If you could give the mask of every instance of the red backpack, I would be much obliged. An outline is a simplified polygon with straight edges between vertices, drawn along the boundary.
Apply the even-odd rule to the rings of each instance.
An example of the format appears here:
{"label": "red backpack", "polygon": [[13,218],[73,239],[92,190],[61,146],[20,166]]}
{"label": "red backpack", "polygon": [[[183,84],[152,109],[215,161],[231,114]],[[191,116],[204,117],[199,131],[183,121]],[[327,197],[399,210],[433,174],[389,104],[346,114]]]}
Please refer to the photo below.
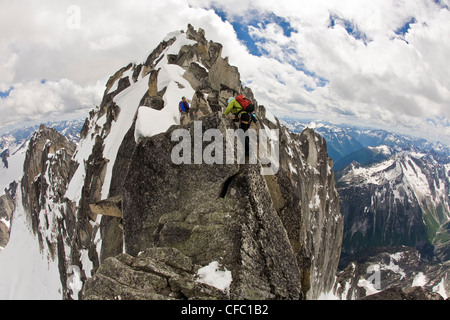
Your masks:
{"label": "red backpack", "polygon": [[248,98],[243,95],[239,95],[235,98],[238,103],[242,106],[244,112],[245,111],[250,113],[254,112],[254,106],[252,102]]}

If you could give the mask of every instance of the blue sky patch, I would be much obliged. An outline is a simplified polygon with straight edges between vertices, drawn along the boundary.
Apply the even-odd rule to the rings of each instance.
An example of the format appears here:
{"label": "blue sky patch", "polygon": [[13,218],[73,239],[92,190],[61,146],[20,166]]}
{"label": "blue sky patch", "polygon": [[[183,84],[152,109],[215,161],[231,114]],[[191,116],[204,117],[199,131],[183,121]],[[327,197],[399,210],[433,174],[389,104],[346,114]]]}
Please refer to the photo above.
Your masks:
{"label": "blue sky patch", "polygon": [[400,36],[404,37],[411,27],[411,25],[416,23],[417,21],[413,16],[412,18],[405,23],[405,24],[395,31],[396,34]]}
{"label": "blue sky patch", "polygon": [[307,75],[313,78],[314,78],[315,81],[317,86],[320,87],[325,87],[329,82],[330,81],[326,79],[320,76],[319,76],[314,72],[312,72],[303,67],[301,70],[303,72]]}
{"label": "blue sky patch", "polygon": [[369,41],[369,40],[366,34],[360,30],[359,29],[357,25],[352,22],[348,20],[346,20],[334,14],[330,14],[329,20],[330,20],[329,28],[335,29],[333,28],[337,25],[338,25],[342,27],[346,30],[348,34],[357,40],[363,41],[366,46]]}
{"label": "blue sky patch", "polygon": [[0,91],[0,98],[3,98],[1,99],[8,97],[13,89],[15,88],[11,87],[6,91]]}
{"label": "blue sky patch", "polygon": [[442,2],[442,0],[434,0],[434,4],[435,3],[441,8],[449,10],[449,9],[448,5]]}
{"label": "blue sky patch", "polygon": [[[262,13],[255,10],[251,10],[245,13],[240,17],[229,17],[226,11],[212,5],[211,9],[225,22],[227,21],[233,26],[238,38],[247,48],[252,55],[260,57],[270,54],[264,50],[262,44],[266,43],[267,39],[253,39],[249,32],[249,27],[264,28],[269,24],[274,23],[282,28],[284,36],[291,37],[296,30],[285,18],[278,16],[271,12]],[[284,55],[284,62],[276,58],[280,63],[288,63],[293,66],[296,70],[300,71],[313,78],[318,87],[325,87],[329,82],[328,80],[306,69],[304,64],[293,48],[282,48]],[[310,92],[315,90],[313,88],[305,87],[306,90]],[[277,78],[277,79],[282,85],[284,83]]]}
{"label": "blue sky patch", "polygon": [[[249,27],[252,26],[257,28],[264,27],[271,23],[275,23],[281,27],[285,36],[290,37],[295,30],[287,20],[282,17],[278,16],[273,13],[261,13],[255,10],[245,13],[245,17],[228,17],[228,14],[223,10],[212,5],[212,8],[215,12],[224,22],[227,21],[233,26],[239,40],[245,44],[251,54],[257,56],[262,56],[268,53],[259,47],[249,33]],[[264,43],[265,39],[260,39],[259,42]]]}

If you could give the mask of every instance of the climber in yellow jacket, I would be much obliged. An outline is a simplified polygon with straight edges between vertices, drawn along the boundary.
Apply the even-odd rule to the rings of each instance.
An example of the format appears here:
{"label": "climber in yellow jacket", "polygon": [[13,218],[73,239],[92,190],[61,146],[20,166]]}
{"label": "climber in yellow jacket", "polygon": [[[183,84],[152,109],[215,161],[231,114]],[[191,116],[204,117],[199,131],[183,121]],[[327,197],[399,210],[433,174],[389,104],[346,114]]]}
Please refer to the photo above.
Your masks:
{"label": "climber in yellow jacket", "polygon": [[254,108],[253,105],[247,109],[248,111],[244,110],[244,107],[240,104],[236,98],[230,97],[228,100],[228,105],[224,113],[227,117],[231,112],[235,117],[234,122],[241,122],[239,127],[245,131],[247,131],[250,126],[252,122],[257,123],[256,117],[253,113]]}
{"label": "climber in yellow jacket", "polygon": [[235,115],[239,115],[239,114],[243,109],[243,108],[234,97],[232,97],[228,99],[228,105],[224,113],[227,116],[231,113]]}

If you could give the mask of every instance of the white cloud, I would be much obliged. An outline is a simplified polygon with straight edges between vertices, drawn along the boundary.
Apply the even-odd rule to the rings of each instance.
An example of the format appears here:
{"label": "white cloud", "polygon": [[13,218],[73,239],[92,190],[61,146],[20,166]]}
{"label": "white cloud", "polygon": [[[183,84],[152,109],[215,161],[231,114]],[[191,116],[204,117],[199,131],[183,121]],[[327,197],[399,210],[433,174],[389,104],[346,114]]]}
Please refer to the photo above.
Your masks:
{"label": "white cloud", "polygon": [[0,113],[2,116],[1,122],[5,125],[11,125],[15,122],[26,121],[36,119],[48,121],[50,117],[58,117],[66,113],[72,114],[78,110],[87,110],[92,109],[101,98],[100,92],[104,89],[104,84],[99,82],[96,86],[82,87],[67,79],[63,79],[57,82],[51,81],[43,83],[39,81],[16,82],[8,97],[0,99]]}
{"label": "white cloud", "polygon": [[[305,70],[329,81],[324,88],[317,88],[311,76],[302,75],[302,71],[293,71],[286,80],[280,95],[269,95],[265,89],[256,95],[267,104],[273,105],[284,100],[292,101],[298,98],[298,104],[288,106],[307,113],[316,112],[316,116],[325,119],[344,116],[350,120],[362,120],[379,125],[440,138],[450,143],[450,137],[441,135],[448,131],[450,92],[450,79],[446,60],[450,53],[450,44],[447,40],[450,36],[450,12],[429,1],[416,0],[412,1],[367,1],[353,0],[334,2],[320,0],[313,3],[309,1],[276,1],[253,1],[252,10],[272,12],[286,19],[296,31],[289,37],[285,36],[280,29],[271,24],[250,27],[250,33],[269,56],[285,64],[296,62],[302,64]],[[252,69],[258,68],[263,77],[273,72],[279,80],[286,68],[280,68],[276,62],[252,63]],[[213,3],[231,15],[240,15],[248,9],[248,2],[235,2],[231,9],[227,4]],[[404,37],[395,33],[413,18],[415,22]],[[267,81],[258,79],[256,87],[270,88],[275,76],[270,77]],[[345,29],[353,28],[366,36],[362,40]],[[331,16],[339,17],[339,22],[331,29]],[[244,77],[256,71],[243,67]],[[316,90],[310,93],[303,92],[305,86]]]}
{"label": "white cloud", "polygon": [[[449,142],[450,94],[450,79],[447,62],[450,51],[450,12],[432,1],[422,0],[370,0],[315,1],[267,0],[249,1],[175,0],[155,1],[133,0],[90,1],[86,0],[5,0],[0,3],[0,25],[5,32],[0,39],[0,92],[15,87],[9,97],[0,102],[1,111],[8,115],[0,123],[25,116],[29,117],[44,112],[66,112],[91,103],[101,95],[108,77],[131,61],[141,62],[169,32],[186,28],[187,23],[205,29],[207,38],[224,44],[223,55],[231,57],[229,62],[239,67],[242,80],[252,88],[258,100],[279,115],[296,112],[312,115],[324,119],[346,119],[350,121],[363,121],[440,137]],[[266,55],[261,57],[251,56],[243,44],[239,42],[231,24],[223,21],[210,9],[211,5],[223,9],[232,21],[256,21],[272,13],[289,22],[294,31],[287,36],[277,23],[255,25],[248,30]],[[72,4],[80,8],[80,28],[68,28],[68,21],[71,17],[67,10]],[[394,33],[413,18],[415,22],[404,36]],[[347,33],[349,25],[365,36],[365,42]],[[78,98],[70,99],[71,90],[78,90]],[[337,18],[334,28],[330,28],[330,16]],[[49,80],[44,86],[39,83],[41,79]],[[448,0],[442,0],[441,4],[449,6]],[[34,105],[29,101],[39,101],[39,106]],[[79,101],[83,95],[88,96],[84,101]],[[25,108],[14,103],[20,103],[29,107]]]}

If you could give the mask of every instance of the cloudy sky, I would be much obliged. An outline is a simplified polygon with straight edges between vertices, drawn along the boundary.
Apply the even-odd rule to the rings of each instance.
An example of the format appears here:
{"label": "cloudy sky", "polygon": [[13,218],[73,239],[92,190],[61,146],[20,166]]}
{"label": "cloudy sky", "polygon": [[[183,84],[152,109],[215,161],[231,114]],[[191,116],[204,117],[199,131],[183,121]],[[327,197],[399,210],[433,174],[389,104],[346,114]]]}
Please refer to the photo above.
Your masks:
{"label": "cloudy sky", "polygon": [[239,68],[243,82],[252,88],[258,101],[278,115],[382,127],[438,140],[450,144],[450,68],[448,64],[450,53],[450,0],[260,0],[256,1],[236,0],[100,0],[0,0],[0,25],[2,32],[0,39],[0,129],[31,121],[86,116],[88,111],[100,102],[107,78],[130,62],[142,62],[167,33],[186,28],[188,23],[206,30],[206,38],[222,43],[224,47],[223,56],[229,56],[230,62]]}

